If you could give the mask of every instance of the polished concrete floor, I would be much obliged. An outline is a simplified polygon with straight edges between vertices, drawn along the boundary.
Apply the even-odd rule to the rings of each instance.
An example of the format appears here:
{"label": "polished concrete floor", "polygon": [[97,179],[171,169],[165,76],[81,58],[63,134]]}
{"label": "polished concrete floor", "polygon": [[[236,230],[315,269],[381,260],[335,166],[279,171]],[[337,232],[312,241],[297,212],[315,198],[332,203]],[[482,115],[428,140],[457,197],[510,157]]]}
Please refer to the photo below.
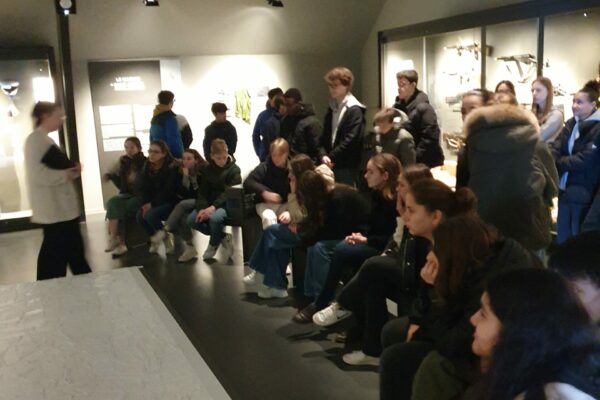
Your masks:
{"label": "polished concrete floor", "polygon": [[[82,227],[89,262],[94,271],[98,271],[131,266],[143,266],[142,272],[180,325],[204,360],[233,399],[378,399],[378,375],[372,367],[352,368],[344,366],[340,359],[344,351],[339,344],[333,342],[335,330],[322,330],[313,325],[299,325],[292,322],[291,318],[295,311],[292,299],[278,300],[262,300],[245,288],[241,281],[245,271],[242,262],[240,245],[231,265],[217,261],[209,264],[200,260],[186,264],[177,264],[175,256],[149,255],[145,246],[133,249],[126,256],[114,260],[103,251],[106,243],[104,223],[101,216],[91,216]],[[41,230],[0,234],[0,284],[34,281],[37,254],[41,241]],[[196,235],[198,249],[203,251],[207,239]],[[241,239],[239,232],[233,232],[237,245]]]}

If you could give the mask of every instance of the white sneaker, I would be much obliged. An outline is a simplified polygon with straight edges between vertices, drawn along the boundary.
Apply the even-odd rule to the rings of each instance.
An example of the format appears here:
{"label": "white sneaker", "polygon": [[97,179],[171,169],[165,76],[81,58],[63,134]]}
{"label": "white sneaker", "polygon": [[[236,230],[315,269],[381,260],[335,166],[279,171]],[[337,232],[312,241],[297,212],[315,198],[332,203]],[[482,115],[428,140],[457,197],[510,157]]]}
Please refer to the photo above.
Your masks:
{"label": "white sneaker", "polygon": [[125,244],[121,244],[113,250],[112,255],[113,256],[118,257],[124,255],[126,252],[127,254],[128,249]]}
{"label": "white sneaker", "polygon": [[165,231],[165,236],[163,240],[164,246],[165,244],[166,254],[170,255],[174,254],[175,248],[174,240],[174,236],[172,233],[168,232]]}
{"label": "white sneaker", "polygon": [[264,275],[254,270],[252,272],[243,278],[243,283],[247,285],[254,285],[262,282],[264,278]]}
{"label": "white sneaker", "polygon": [[213,259],[215,257],[218,247],[213,246],[209,244],[207,248],[203,254],[202,258],[205,260]]}
{"label": "white sneaker", "polygon": [[108,253],[108,252],[112,252],[114,250],[118,247],[120,243],[117,237],[110,237],[107,246],[104,251]]}
{"label": "white sneaker", "polygon": [[198,253],[194,246],[186,243],[184,244],[185,248],[184,251],[178,259],[178,262],[184,263],[192,260],[193,259],[198,257]]}
{"label": "white sneaker", "polygon": [[332,325],[348,317],[352,314],[351,311],[340,308],[339,304],[337,302],[333,302],[333,303],[324,309],[318,312],[313,315],[313,321],[317,326],[327,327]]}
{"label": "white sneaker", "polygon": [[356,366],[360,365],[364,365],[379,366],[379,358],[366,355],[361,351],[354,351],[354,352],[343,355],[343,361],[347,364]]}
{"label": "white sneaker", "polygon": [[225,235],[221,243],[223,253],[226,257],[227,261],[228,260],[233,256],[234,252],[234,248],[233,244],[232,235],[230,234],[225,234]]}
{"label": "white sneaker", "polygon": [[155,234],[150,237],[150,241],[154,244],[160,244],[165,239],[166,233],[165,234],[164,230],[158,230]]}
{"label": "white sneaker", "polygon": [[158,245],[155,244],[151,242],[150,247],[149,245],[149,250],[148,250],[150,254],[158,254],[158,249],[159,251]]}
{"label": "white sneaker", "polygon": [[287,290],[268,287],[263,285],[258,291],[258,297],[263,298],[261,299],[283,298],[287,298],[288,294]]}

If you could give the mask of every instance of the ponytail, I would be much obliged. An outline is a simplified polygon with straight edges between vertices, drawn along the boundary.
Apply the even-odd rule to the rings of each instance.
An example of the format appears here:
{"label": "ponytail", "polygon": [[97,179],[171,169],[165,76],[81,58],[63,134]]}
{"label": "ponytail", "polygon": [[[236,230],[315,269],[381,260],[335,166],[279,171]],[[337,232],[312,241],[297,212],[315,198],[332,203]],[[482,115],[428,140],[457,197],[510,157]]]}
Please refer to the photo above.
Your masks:
{"label": "ponytail", "polygon": [[426,208],[429,213],[438,210],[442,212],[445,218],[453,217],[457,215],[471,213],[476,211],[477,203],[476,197],[470,189],[466,188],[462,188],[455,192],[441,181],[432,179],[422,179],[412,184],[409,192],[414,196],[416,203]]}

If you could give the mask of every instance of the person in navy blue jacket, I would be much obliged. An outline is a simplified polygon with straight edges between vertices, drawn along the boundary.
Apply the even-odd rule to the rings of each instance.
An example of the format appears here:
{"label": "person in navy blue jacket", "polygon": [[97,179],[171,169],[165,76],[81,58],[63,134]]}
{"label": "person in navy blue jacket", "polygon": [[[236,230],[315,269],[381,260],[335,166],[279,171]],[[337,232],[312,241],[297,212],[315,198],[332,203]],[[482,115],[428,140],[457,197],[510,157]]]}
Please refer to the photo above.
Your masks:
{"label": "person in navy blue jacket", "polygon": [[273,117],[278,110],[275,106],[275,99],[277,95],[283,95],[283,90],[278,87],[268,91],[268,100],[266,104],[266,109],[261,112],[258,116],[255,123],[252,136],[253,144],[255,152],[261,162],[267,161],[268,153],[268,147],[270,143],[274,138],[269,141],[269,143],[265,143],[265,130],[267,126],[267,122]]}
{"label": "person in navy blue jacket", "polygon": [[172,110],[175,101],[175,97],[173,93],[169,91],[161,91],[158,95],[158,100],[159,104],[155,107],[151,121],[150,136],[150,141],[163,140],[167,145],[173,158],[181,158],[184,150],[183,143],[178,123],[175,114]]}
{"label": "person in navy blue jacket", "polygon": [[600,85],[597,81],[589,81],[583,88],[574,95],[572,108],[574,117],[567,121],[563,130],[552,146],[552,152],[560,178],[559,187],[559,203],[557,227],[557,242],[561,243],[570,237],[579,234],[584,221],[592,203],[600,182],[600,155],[597,140],[600,133],[600,113],[597,109]]}

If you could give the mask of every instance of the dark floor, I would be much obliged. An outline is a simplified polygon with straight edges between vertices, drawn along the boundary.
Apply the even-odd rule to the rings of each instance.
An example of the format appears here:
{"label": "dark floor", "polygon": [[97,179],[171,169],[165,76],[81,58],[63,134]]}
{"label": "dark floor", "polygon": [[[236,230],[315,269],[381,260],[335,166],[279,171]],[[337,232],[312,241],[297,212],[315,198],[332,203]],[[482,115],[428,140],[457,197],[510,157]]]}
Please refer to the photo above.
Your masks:
{"label": "dark floor", "polygon": [[[294,311],[291,300],[261,300],[253,293],[247,293],[241,279],[245,273],[240,250],[236,253],[234,266],[218,262],[211,264],[200,261],[188,264],[177,264],[175,256],[149,256],[145,247],[135,248],[125,257],[113,261],[103,250],[106,243],[104,222],[101,216],[93,216],[81,227],[87,244],[88,260],[94,271],[143,265],[143,272],[221,383],[233,399],[286,399],[290,400],[325,399],[378,399],[378,378],[376,370],[368,367],[360,369],[346,367],[341,363],[342,346],[333,342],[335,331],[324,331],[311,324],[299,325],[290,321]],[[35,280],[35,269],[37,254],[41,241],[41,230],[0,234],[0,285]],[[203,251],[207,241],[196,234],[198,249]],[[239,232],[233,232],[237,245],[241,239]]]}

